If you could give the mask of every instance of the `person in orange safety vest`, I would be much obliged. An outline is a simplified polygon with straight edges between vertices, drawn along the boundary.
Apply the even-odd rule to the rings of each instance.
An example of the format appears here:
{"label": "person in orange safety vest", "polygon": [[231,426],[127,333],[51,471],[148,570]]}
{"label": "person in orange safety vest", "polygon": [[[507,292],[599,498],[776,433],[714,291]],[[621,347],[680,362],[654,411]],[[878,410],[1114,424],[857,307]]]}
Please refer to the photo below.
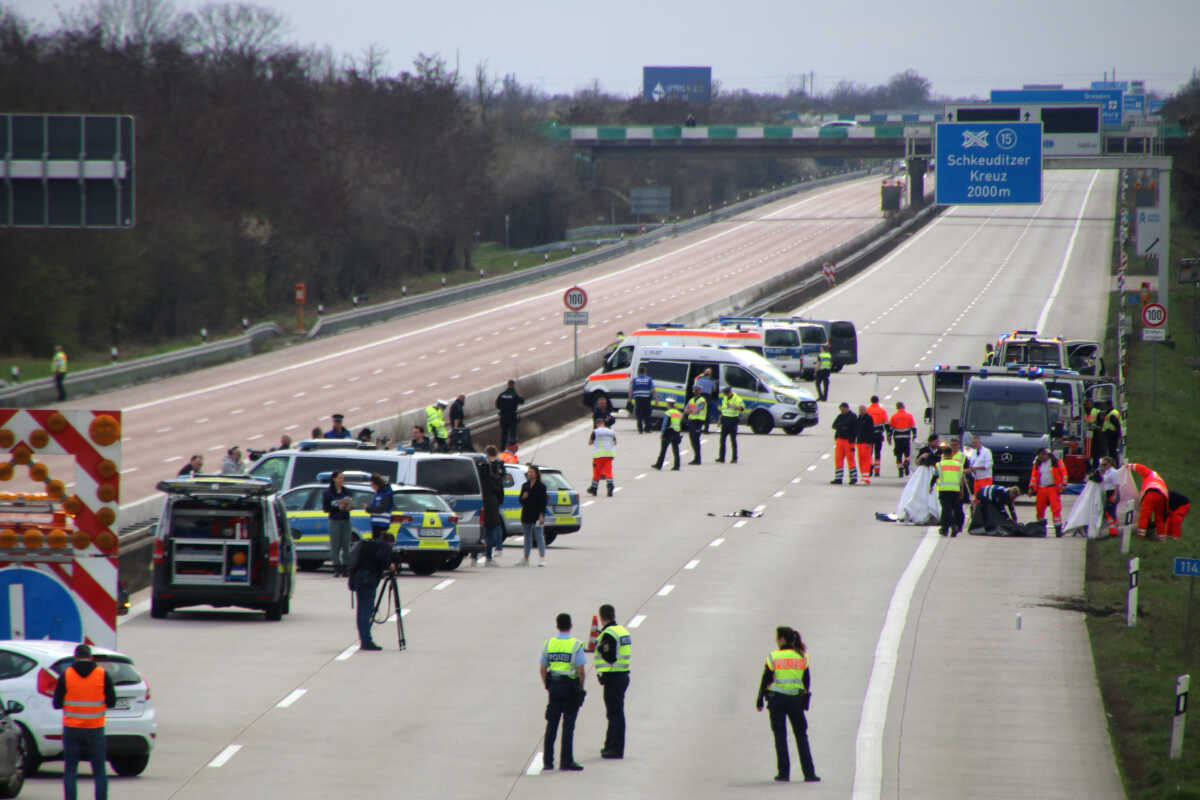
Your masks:
{"label": "person in orange safety vest", "polygon": [[67,800],[75,800],[78,764],[85,754],[91,763],[94,778],[94,795],[97,800],[106,800],[107,794],[105,725],[107,708],[112,708],[117,704],[112,678],[93,659],[90,647],[84,643],[75,647],[74,662],[64,670],[56,685],[52,706],[63,711],[64,794]]}
{"label": "person in orange safety vest", "polygon": [[1030,476],[1029,493],[1036,497],[1036,514],[1039,521],[1044,520],[1047,504],[1052,511],[1054,528],[1056,537],[1063,537],[1062,518],[1062,507],[1060,495],[1067,482],[1067,472],[1064,464],[1046,449],[1042,449],[1038,453]]}
{"label": "person in orange safety vest", "polygon": [[[1182,531],[1182,522],[1190,510],[1190,503],[1187,497],[1177,492],[1169,491],[1164,479],[1155,471],[1144,465],[1130,462],[1127,466],[1142,479],[1137,527],[1137,534],[1155,541],[1163,535],[1180,538]],[[1154,530],[1149,530],[1152,519],[1155,524]]]}
{"label": "person in orange safety vest", "polygon": [[872,476],[880,477],[882,447],[888,422],[888,415],[885,409],[880,405],[878,396],[872,395],[870,404],[867,408],[867,412],[874,422],[874,435],[873,458],[870,472]]}
{"label": "person in orange safety vest", "polygon": [[896,402],[897,411],[888,420],[886,431],[888,440],[892,445],[898,471],[898,477],[906,477],[910,471],[911,446],[916,434],[916,426],[915,419],[911,413],[907,411],[903,402]]}

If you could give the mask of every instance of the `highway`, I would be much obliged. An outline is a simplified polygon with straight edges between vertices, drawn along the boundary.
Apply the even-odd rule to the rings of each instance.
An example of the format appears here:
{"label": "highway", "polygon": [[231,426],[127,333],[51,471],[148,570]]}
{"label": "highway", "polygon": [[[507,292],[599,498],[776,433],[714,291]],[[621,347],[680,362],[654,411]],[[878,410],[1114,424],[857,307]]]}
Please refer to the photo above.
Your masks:
{"label": "highway", "polygon": [[580,352],[597,349],[612,341],[617,331],[672,317],[727,296],[730,287],[754,284],[845,242],[880,222],[878,175],[808,192],[570,275],[228,364],[76,401],[76,406],[124,409],[122,503],[131,503],[153,494],[156,481],[177,471],[194,452],[204,455],[206,468],[216,472],[226,449],[235,444],[262,449],[277,445],[281,433],[305,439],[313,426],[329,427],[331,413],[342,412],[351,427],[503,382],[571,359],[571,331],[562,324],[562,292],[575,282],[588,289],[592,324],[580,333]]}
{"label": "highway", "polygon": [[[735,797],[800,792],[810,798],[1121,798],[1081,613],[1054,608],[1052,597],[1082,594],[1083,540],[943,539],[930,530],[876,522],[874,512],[894,510],[901,483],[887,454],[883,478],[869,487],[830,486],[834,402],[865,402],[873,390],[918,412],[925,405],[913,379],[877,382],[849,371],[836,375],[818,427],[797,435],[743,436],[739,465],[712,464],[717,437],[707,436],[702,465],[675,473],[650,470],[658,438],[637,435],[630,420],[618,421],[617,495],[588,501],[581,532],[558,539],[544,568],[517,569],[512,538],[501,569],[470,568],[400,581],[409,649],[398,653],[389,627],[378,634],[384,653],[358,653],[345,584],[327,573],[301,574],[291,616],[276,624],[242,611],[193,610],[151,621],[141,596],[118,636],[151,683],[160,721],[159,745],[142,777],[114,782],[113,795],[120,798],[405,797]],[[1050,172],[1042,206],[949,210],[870,269],[805,307],[805,311],[858,321],[861,369],[921,368],[938,363],[976,363],[995,333],[1023,326],[1080,338],[1100,334],[1106,300],[1115,175],[1102,172]],[[575,738],[583,773],[539,773],[545,693],[537,676],[537,653],[559,610],[572,613],[581,637],[600,603],[612,602],[634,638],[626,759],[602,762],[603,702],[593,674]],[[250,376],[245,363],[132,392],[124,404],[164,401],[131,415],[132,457],[151,465],[147,429],[207,415],[213,428],[171,432],[153,458],[224,442],[224,432],[291,418],[278,409],[263,415],[260,381],[172,401],[171,396]],[[799,628],[811,652],[814,696],[808,723],[820,784],[778,788],[768,720],[752,706],[764,660],[780,623]],[[466,321],[421,347],[381,348],[397,361],[428,355],[427,384],[473,362],[448,356],[469,332],[542,343],[538,314],[556,331],[557,293],[548,292],[505,322]],[[576,423],[521,448],[527,458],[561,467],[580,489],[591,475],[585,424]],[[697,268],[712,263],[709,289],[684,292],[687,306],[730,288],[717,277],[732,268],[728,240],[716,239],[675,258]],[[376,378],[346,355],[323,363],[322,372],[358,367],[363,405],[375,390],[395,393],[396,378]],[[280,373],[297,350],[257,359],[275,391],[304,389],[296,373]],[[623,281],[611,285],[607,318],[642,320],[663,307],[630,308]],[[746,245],[741,259],[767,259],[791,240],[756,224],[743,231],[772,241]],[[332,410],[349,378],[329,378],[309,407],[313,415]],[[51,763],[22,796],[57,797],[60,766]],[[246,425],[217,404],[241,403]],[[760,509],[757,520],[723,516],[741,509]],[[688,270],[674,289],[703,276]]]}

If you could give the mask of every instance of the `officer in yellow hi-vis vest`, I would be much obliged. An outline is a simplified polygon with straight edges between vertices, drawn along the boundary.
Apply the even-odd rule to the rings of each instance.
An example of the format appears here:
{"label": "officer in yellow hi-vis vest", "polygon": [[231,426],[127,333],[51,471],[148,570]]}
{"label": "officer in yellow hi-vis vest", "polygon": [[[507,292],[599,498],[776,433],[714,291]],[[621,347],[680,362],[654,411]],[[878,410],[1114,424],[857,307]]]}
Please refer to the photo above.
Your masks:
{"label": "officer in yellow hi-vis vest", "polygon": [[57,392],[57,397],[59,401],[64,401],[67,399],[65,389],[65,379],[68,369],[68,363],[66,354],[62,345],[56,345],[54,355],[52,359],[52,371]]}
{"label": "officer in yellow hi-vis vest", "polygon": [[678,471],[680,467],[679,442],[680,444],[683,419],[683,413],[676,407],[674,398],[666,398],[667,407],[661,429],[661,444],[660,451],[657,461],[651,465],[653,469],[661,470],[668,447],[672,448],[674,459],[673,471]]}
{"label": "officer in yellow hi-vis vest", "polygon": [[961,516],[962,512],[961,501],[963,464],[954,454],[948,446],[940,449],[940,459],[937,465],[935,483],[941,508],[939,527],[939,535],[946,536],[948,532],[953,539],[962,528]]}
{"label": "officer in yellow hi-vis vest", "polygon": [[693,387],[693,395],[687,403],[684,412],[687,418],[689,437],[693,452],[693,460],[688,463],[691,465],[701,465],[701,449],[700,438],[707,419],[707,400],[702,393],[701,387],[697,385]]}
{"label": "officer in yellow hi-vis vest", "polygon": [[787,725],[790,721],[797,745],[805,782],[818,782],[807,736],[807,722],[805,714],[809,707],[811,678],[807,651],[798,631],[781,625],[776,632],[777,649],[771,652],[766,661],[756,702],[757,711],[763,711],[764,698],[769,708],[770,723],[774,738],[778,770],[774,781],[785,782],[790,781],[790,762],[787,745]]}
{"label": "officer in yellow hi-vis vest", "polygon": [[727,437],[732,441],[732,456],[731,463],[738,463],[738,453],[737,434],[739,418],[745,409],[744,401],[732,391],[732,387],[726,384],[723,388],[720,398],[720,437],[719,454],[716,461],[722,464],[725,460]]}
{"label": "officer in yellow hi-vis vest", "polygon": [[64,796],[69,800],[75,800],[78,764],[84,755],[90,761],[94,777],[94,795],[97,800],[105,800],[107,796],[106,753],[106,709],[116,707],[116,697],[112,679],[93,659],[91,648],[84,643],[75,647],[74,662],[65,669],[57,681],[52,706],[63,711]]}
{"label": "officer in yellow hi-vis vest", "polygon": [[601,755],[605,759],[623,759],[625,740],[625,727],[624,697],[629,685],[631,656],[631,636],[628,630],[615,622],[615,610],[611,604],[605,604],[599,607],[599,618],[602,626],[596,650],[595,669],[598,679],[602,686],[608,724],[605,740]]}
{"label": "officer in yellow hi-vis vest", "polygon": [[561,771],[580,771],[584,768],[575,762],[573,755],[573,737],[576,718],[583,701],[586,658],[582,642],[571,636],[572,619],[568,613],[559,613],[556,618],[557,635],[545,642],[541,656],[540,675],[548,693],[548,703],[545,715],[546,723],[543,754],[543,770],[554,770],[554,745],[561,717],[562,724]]}

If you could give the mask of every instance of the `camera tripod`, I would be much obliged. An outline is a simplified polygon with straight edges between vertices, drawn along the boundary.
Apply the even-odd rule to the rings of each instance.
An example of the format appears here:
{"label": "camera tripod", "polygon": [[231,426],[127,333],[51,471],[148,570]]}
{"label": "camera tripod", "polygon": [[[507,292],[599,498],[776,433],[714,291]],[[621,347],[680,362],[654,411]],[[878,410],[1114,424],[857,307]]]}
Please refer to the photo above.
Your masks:
{"label": "camera tripod", "polygon": [[[391,609],[395,609],[394,615],[396,620],[398,643],[398,650],[406,650],[406,642],[403,621],[403,615],[395,570],[388,569],[383,575],[376,598],[373,611],[373,624],[386,624],[392,616]],[[385,607],[385,612],[381,618],[380,614],[381,605]],[[386,607],[384,605],[386,596]]]}

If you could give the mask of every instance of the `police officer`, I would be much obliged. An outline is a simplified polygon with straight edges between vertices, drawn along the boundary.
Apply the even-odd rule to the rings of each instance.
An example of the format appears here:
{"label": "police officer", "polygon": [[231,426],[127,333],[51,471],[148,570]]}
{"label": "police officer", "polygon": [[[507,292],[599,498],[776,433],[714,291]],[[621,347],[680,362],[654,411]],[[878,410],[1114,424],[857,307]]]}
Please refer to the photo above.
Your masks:
{"label": "police officer", "polygon": [[725,461],[726,445],[726,438],[730,439],[732,443],[732,456],[731,463],[737,463],[738,457],[737,433],[740,414],[744,412],[745,408],[744,401],[732,391],[732,387],[726,384],[723,388],[720,400],[720,417],[721,423],[719,455],[716,461],[721,464]]}
{"label": "police officer", "polygon": [[515,385],[515,381],[510,379],[507,383],[506,388],[497,396],[494,404],[498,412],[500,431],[500,445],[503,449],[511,442],[516,442],[519,417],[518,408],[526,401],[518,392]]}
{"label": "police officer", "polygon": [[716,391],[717,385],[713,377],[711,368],[707,368],[695,379],[694,386],[700,389],[700,393],[705,398],[707,414],[704,421],[704,434],[709,433],[709,425],[715,418],[716,407],[718,399]]}
{"label": "police officer", "polygon": [[790,779],[790,762],[787,745],[787,724],[790,722],[796,741],[805,782],[820,782],[820,777],[816,775],[807,735],[807,723],[805,713],[809,706],[811,681],[807,652],[799,633],[790,627],[779,626],[776,633],[777,648],[767,657],[756,701],[756,709],[761,713],[766,699],[774,739],[777,762],[777,774],[773,780],[787,783]]}
{"label": "police officer", "polygon": [[430,436],[434,439],[434,447],[439,452],[448,452],[448,433],[443,415],[447,405],[446,401],[440,399],[425,408],[426,420],[426,427]]}
{"label": "police officer", "polygon": [[330,439],[351,439],[352,435],[349,429],[344,426],[344,415],[338,413],[332,414],[332,428],[324,433],[323,438]]}
{"label": "police officer", "polygon": [[674,459],[673,471],[680,471],[680,460],[679,445],[681,438],[683,415],[681,411],[675,407],[674,397],[666,399],[667,407],[661,426],[661,446],[657,461],[650,466],[657,470],[661,470],[668,447],[672,448]]}
{"label": "police officer", "polygon": [[937,464],[935,483],[941,508],[939,523],[939,534],[945,537],[948,533],[952,538],[958,535],[962,524],[959,518],[962,514],[961,497],[963,470],[963,465],[952,453],[950,447],[942,447],[940,451],[940,459]]}
{"label": "police officer", "polygon": [[602,686],[608,724],[601,756],[607,759],[622,759],[624,754],[625,734],[624,697],[629,685],[631,656],[631,636],[628,630],[615,622],[615,610],[611,604],[605,604],[599,607],[599,618],[602,626],[596,650],[595,669],[599,681]]}
{"label": "police officer", "polygon": [[638,374],[633,380],[631,386],[631,394],[634,400],[637,425],[637,430],[639,434],[651,431],[651,408],[655,393],[653,379],[648,376],[645,366],[639,366]]}
{"label": "police officer", "polygon": [[701,386],[693,385],[693,394],[685,408],[688,424],[688,433],[694,456],[689,465],[701,465],[701,450],[700,437],[707,422],[707,401],[702,392]]}
{"label": "police officer", "polygon": [[543,753],[543,770],[554,770],[554,747],[560,721],[562,722],[561,771],[582,771],[583,767],[575,762],[573,755],[573,734],[577,715],[583,701],[586,658],[582,642],[571,636],[572,619],[568,613],[559,613],[556,618],[557,635],[544,643],[540,661],[540,676],[549,696],[545,715],[546,723]]}
{"label": "police officer", "polygon": [[828,397],[830,381],[830,373],[832,369],[832,357],[828,345],[826,344],[821,346],[818,356],[818,365],[815,380],[815,384],[818,394],[818,399],[822,401],[827,401]]}
{"label": "police officer", "polygon": [[86,755],[91,764],[94,778],[94,795],[97,800],[105,800],[107,796],[106,753],[106,709],[116,707],[116,698],[113,682],[105,670],[93,661],[90,647],[86,644],[78,644],[75,649],[73,662],[58,679],[52,702],[54,708],[63,710],[64,797],[68,800],[75,800],[77,791],[77,773],[79,760]]}
{"label": "police officer", "polygon": [[1113,459],[1115,466],[1120,466],[1119,453],[1119,446],[1122,430],[1122,419],[1119,410],[1114,406],[1103,416],[1102,431],[1105,442],[1106,455]]}

